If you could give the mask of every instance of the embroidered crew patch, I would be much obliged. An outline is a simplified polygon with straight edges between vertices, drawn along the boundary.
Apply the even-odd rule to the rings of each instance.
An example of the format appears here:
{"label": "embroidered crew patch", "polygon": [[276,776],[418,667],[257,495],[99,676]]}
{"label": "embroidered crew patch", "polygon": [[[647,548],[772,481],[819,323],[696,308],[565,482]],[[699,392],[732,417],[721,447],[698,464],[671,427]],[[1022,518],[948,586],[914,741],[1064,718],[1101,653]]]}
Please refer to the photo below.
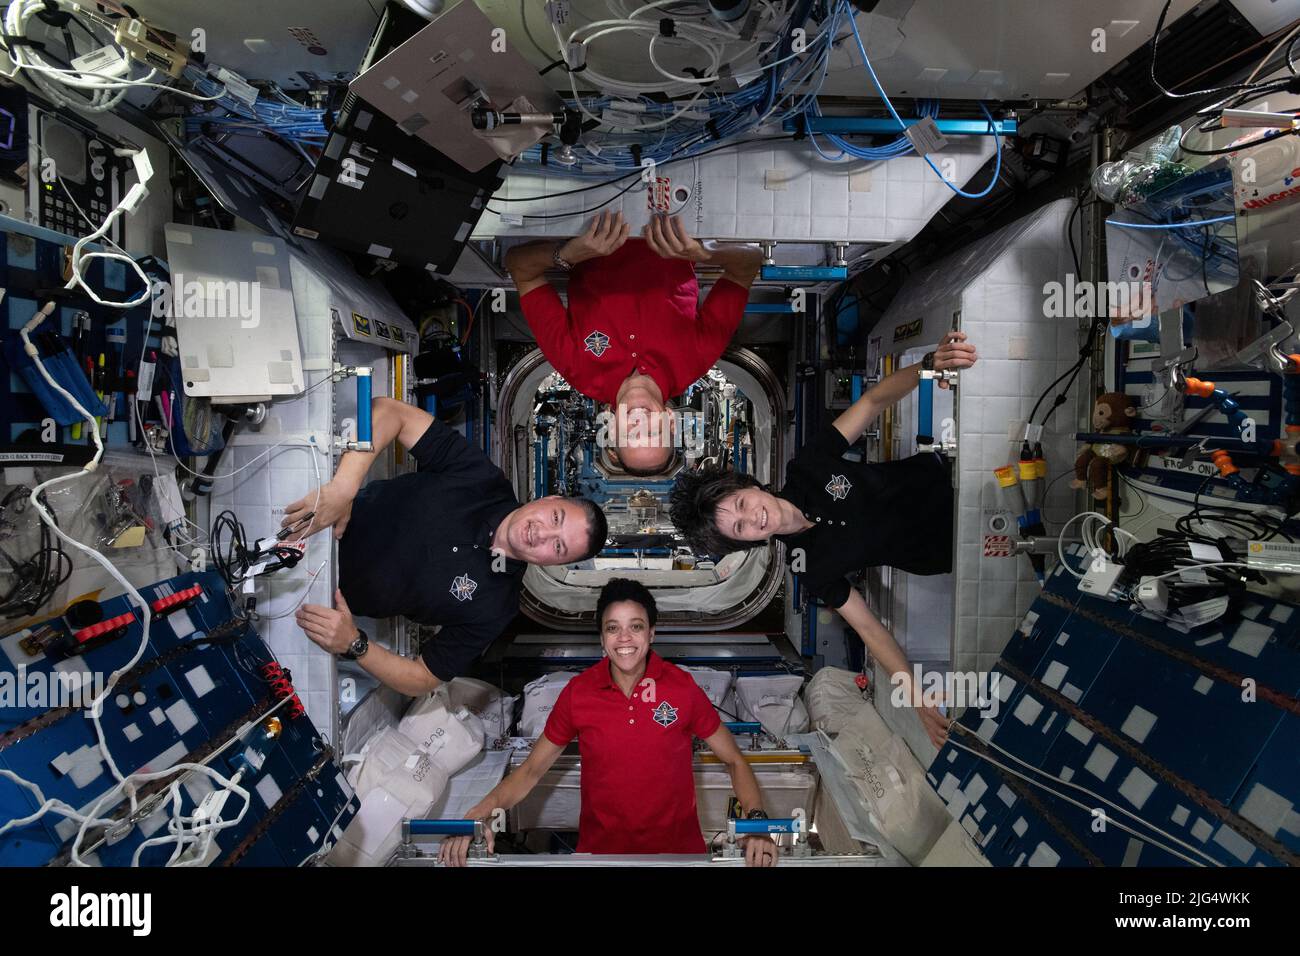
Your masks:
{"label": "embroidered crew patch", "polygon": [[468,576],[468,573],[454,578],[450,592],[459,601],[464,601],[471,600],[474,592],[478,586],[476,582]]}
{"label": "embroidered crew patch", "polygon": [[678,718],[678,710],[670,705],[667,701],[662,701],[653,713],[653,719],[665,728],[676,722]]}
{"label": "embroidered crew patch", "polygon": [[835,500],[842,500],[846,498],[852,486],[846,477],[842,475],[833,475],[825,489]]}
{"label": "embroidered crew patch", "polygon": [[595,330],[590,333],[584,340],[586,346],[585,350],[590,352],[599,359],[609,347],[610,342],[609,336],[602,332]]}

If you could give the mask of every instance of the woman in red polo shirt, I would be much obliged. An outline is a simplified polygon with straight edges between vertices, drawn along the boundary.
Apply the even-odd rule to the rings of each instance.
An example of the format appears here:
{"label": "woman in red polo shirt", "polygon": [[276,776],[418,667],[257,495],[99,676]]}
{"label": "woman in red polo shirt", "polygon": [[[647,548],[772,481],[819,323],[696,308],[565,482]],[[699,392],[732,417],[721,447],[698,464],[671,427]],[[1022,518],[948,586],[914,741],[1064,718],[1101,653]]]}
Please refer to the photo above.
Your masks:
{"label": "woman in red polo shirt", "polygon": [[[571,740],[577,737],[581,758],[581,806],[578,852],[613,854],[704,854],[706,850],[697,815],[693,769],[693,738],[700,737],[728,770],[734,791],[746,816],[762,810],[761,796],[754,774],[705,694],[689,674],[652,652],[657,606],[648,590],[635,581],[615,578],[604,586],[596,606],[605,658],[566,684],[527,760],[466,814],[469,819],[489,819],[495,810],[514,807],[534,788]],[[744,838],[747,866],[775,865],[776,845],[767,837]],[[444,839],[438,856],[443,864],[464,865],[471,838]],[[494,836],[488,827],[487,846],[491,850]]]}

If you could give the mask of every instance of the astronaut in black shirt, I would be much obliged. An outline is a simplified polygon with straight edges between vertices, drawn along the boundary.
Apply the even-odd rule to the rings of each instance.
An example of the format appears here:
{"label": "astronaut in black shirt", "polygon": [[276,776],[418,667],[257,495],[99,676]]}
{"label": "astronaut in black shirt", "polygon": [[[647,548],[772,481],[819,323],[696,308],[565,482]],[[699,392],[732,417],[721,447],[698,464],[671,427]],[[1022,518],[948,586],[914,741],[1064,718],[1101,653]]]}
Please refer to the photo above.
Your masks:
{"label": "astronaut in black shirt", "polygon": [[[845,576],[869,566],[887,565],[922,575],[951,571],[953,506],[951,481],[946,465],[932,452],[895,462],[852,463],[841,456],[881,411],[900,401],[919,383],[919,362],[890,375],[820,431],[790,463],[782,491],[774,494],[749,475],[712,471],[683,473],[672,492],[671,516],[674,524],[698,549],[715,554],[761,546],[774,536],[786,544],[792,567],[810,590],[828,606],[835,608],[865,643],[872,656],[896,679],[911,680],[911,670],[899,645],[869,610],[862,595],[852,588]],[[978,357],[961,332],[947,333],[934,355],[935,370],[970,368]],[[936,709],[921,708],[922,722],[936,747],[946,738],[947,721]]]}
{"label": "astronaut in black shirt", "polygon": [[[527,564],[554,565],[584,561],[602,550],[608,531],[603,513],[590,499],[549,496],[520,505],[503,473],[461,435],[416,407],[384,397],[373,401],[373,452],[346,452],[332,481],[286,508],[286,527],[316,512],[307,534],[332,526],[339,541],[339,581],[334,608],[304,604],[296,619],[311,640],[333,654],[355,653],[360,634],[351,616],[386,617],[399,615],[442,628],[413,661],[371,643],[355,659],[378,680],[409,696],[419,696],[463,673],[512,620],[518,610],[520,585]],[[361,486],[372,462],[395,438],[410,451],[418,470]]]}

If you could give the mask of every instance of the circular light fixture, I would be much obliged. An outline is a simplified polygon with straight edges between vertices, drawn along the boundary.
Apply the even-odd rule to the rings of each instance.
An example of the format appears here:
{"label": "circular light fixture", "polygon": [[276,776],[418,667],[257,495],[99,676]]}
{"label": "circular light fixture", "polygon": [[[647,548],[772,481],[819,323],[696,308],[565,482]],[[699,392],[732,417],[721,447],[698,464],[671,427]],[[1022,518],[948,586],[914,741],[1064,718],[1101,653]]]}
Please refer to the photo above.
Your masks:
{"label": "circular light fixture", "polygon": [[444,4],[444,0],[403,0],[404,5],[416,13],[428,19],[431,19],[443,11]]}

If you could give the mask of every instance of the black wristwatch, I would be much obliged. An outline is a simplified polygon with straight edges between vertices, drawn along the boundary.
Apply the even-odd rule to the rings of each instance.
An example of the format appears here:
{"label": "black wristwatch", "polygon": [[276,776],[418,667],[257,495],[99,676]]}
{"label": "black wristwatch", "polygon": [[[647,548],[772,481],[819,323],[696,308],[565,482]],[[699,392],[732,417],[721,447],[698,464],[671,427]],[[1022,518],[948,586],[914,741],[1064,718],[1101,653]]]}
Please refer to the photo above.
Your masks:
{"label": "black wristwatch", "polygon": [[358,628],[358,636],[351,644],[348,650],[340,655],[344,660],[355,661],[367,653],[369,645],[369,640],[367,634],[362,630]]}
{"label": "black wristwatch", "polygon": [[760,808],[755,808],[748,812],[746,819],[769,819],[768,814]]}
{"label": "black wristwatch", "polygon": [[935,367],[935,352],[932,351],[925,354],[922,359],[921,364],[922,369],[928,371],[933,371]]}

